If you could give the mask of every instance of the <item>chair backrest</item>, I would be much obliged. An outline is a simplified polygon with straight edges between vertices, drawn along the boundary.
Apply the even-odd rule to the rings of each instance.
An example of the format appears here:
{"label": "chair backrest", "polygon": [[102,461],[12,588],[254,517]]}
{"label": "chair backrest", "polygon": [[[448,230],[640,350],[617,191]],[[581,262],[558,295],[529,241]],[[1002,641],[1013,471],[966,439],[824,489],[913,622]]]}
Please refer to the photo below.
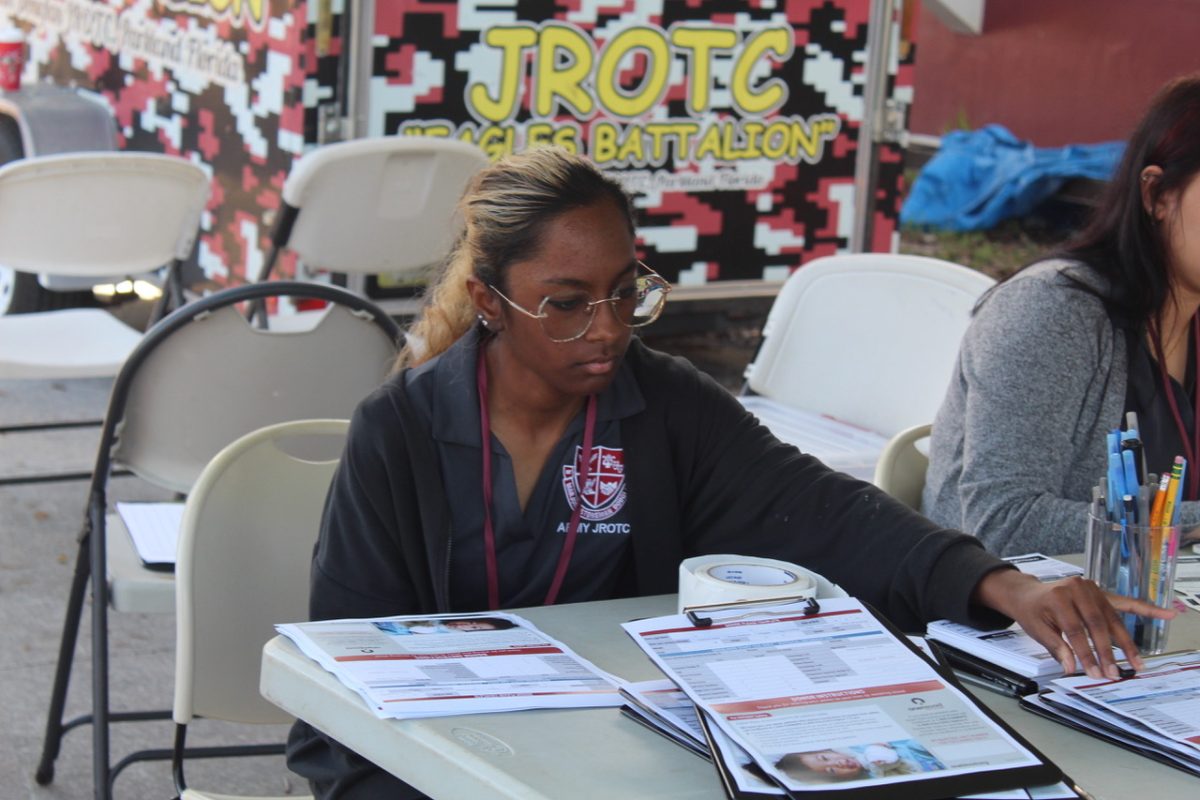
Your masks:
{"label": "chair backrest", "polygon": [[[284,281],[230,288],[189,304],[151,328],[125,364],[114,386],[103,437],[111,430],[114,444],[109,450],[112,461],[154,484],[186,494],[210,459],[226,445],[254,429],[294,419],[349,418],[359,401],[381,384],[394,360],[401,334],[394,321],[370,301],[334,286]],[[329,303],[317,325],[309,330],[261,331],[247,322],[236,304],[275,295],[319,299]],[[98,464],[97,473],[105,472],[107,465]]]}
{"label": "chair backrest", "polygon": [[926,257],[888,254],[852,254],[817,259],[795,271],[785,283],[764,324],[762,347],[746,371],[747,389],[795,408],[828,414],[888,436],[910,426],[932,419],[943,398],[974,303],[995,282],[984,274],[952,263]]}
{"label": "chair backrest", "polygon": [[131,152],[85,152],[20,159],[0,168],[0,263],[20,271],[99,277],[130,275],[155,269],[190,255],[209,194],[210,180],[202,168],[181,158],[159,154]]}
{"label": "chair backrest", "polygon": [[174,720],[187,725],[194,716],[248,723],[288,722],[290,717],[259,695],[259,667],[263,645],[274,635],[273,624],[307,619],[308,584],[312,547],[316,540],[325,496],[344,444],[348,420],[299,420],[266,427],[244,436],[218,453],[203,471],[186,503],[176,562],[176,655]]}
{"label": "chair backrest", "polygon": [[296,212],[285,243],[311,268],[361,274],[400,273],[440,263],[448,252],[461,221],[454,216],[457,203],[471,177],[489,161],[480,148],[460,141],[427,137],[390,136],[337,143],[320,147],[302,156],[290,172],[283,189],[283,201]]}
{"label": "chair backrest", "polygon": [[873,482],[876,486],[911,508],[919,511],[928,463],[928,456],[917,448],[917,442],[930,437],[931,424],[922,424],[903,430],[891,438],[881,453],[877,463]]}

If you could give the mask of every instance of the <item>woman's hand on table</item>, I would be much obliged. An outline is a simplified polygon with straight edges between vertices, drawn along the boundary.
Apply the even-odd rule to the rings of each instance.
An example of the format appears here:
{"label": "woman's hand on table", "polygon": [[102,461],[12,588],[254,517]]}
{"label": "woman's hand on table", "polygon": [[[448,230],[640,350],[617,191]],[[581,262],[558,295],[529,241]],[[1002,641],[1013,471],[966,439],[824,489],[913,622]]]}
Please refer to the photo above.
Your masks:
{"label": "woman's hand on table", "polygon": [[1144,665],[1135,645],[1125,627],[1121,614],[1132,613],[1145,617],[1167,620],[1177,615],[1174,610],[1159,608],[1147,602],[1104,592],[1094,582],[1077,577],[1046,583],[1014,569],[1000,569],[987,574],[976,587],[973,599],[1014,619],[1024,631],[1041,644],[1060,662],[1066,675],[1076,672],[1076,658],[1090,677],[1117,679],[1120,673],[1111,652],[1114,646],[1123,651],[1134,668],[1141,669]]}

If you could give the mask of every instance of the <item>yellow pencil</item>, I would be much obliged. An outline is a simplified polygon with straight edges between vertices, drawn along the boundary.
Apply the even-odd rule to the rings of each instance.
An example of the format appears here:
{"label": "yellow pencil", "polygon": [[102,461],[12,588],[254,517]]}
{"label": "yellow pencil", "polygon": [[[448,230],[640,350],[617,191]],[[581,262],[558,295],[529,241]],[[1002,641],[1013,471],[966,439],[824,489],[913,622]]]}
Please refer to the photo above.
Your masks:
{"label": "yellow pencil", "polygon": [[1173,518],[1175,505],[1179,490],[1179,484],[1182,478],[1182,473],[1184,460],[1182,456],[1176,456],[1171,472],[1166,498],[1163,509],[1160,523],[1168,526]]}
{"label": "yellow pencil", "polygon": [[1164,472],[1161,477],[1157,493],[1154,499],[1151,511],[1149,524],[1153,527],[1159,527],[1162,523],[1164,506],[1169,488],[1171,474]]}
{"label": "yellow pencil", "polygon": [[[1162,572],[1161,546],[1164,534],[1163,527],[1169,526],[1173,517],[1180,482],[1182,478],[1183,460],[1182,456],[1176,456],[1172,467],[1163,502],[1156,521],[1152,522],[1155,527],[1151,530],[1150,563],[1148,593],[1150,602],[1157,603],[1159,578]],[[1158,507],[1158,499],[1163,495],[1161,489],[1154,506]],[[1152,514],[1152,520],[1156,518]]]}

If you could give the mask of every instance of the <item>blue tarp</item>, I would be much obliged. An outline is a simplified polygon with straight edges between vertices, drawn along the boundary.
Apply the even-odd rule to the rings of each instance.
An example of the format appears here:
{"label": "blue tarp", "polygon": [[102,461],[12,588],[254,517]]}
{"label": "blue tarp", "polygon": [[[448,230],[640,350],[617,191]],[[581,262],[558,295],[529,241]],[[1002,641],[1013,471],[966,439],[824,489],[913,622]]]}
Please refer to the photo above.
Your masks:
{"label": "blue tarp", "polygon": [[1057,190],[1068,179],[1078,177],[1106,180],[1111,177],[1124,149],[1124,142],[1068,146],[1060,148],[1039,148],[1017,138],[1003,126],[992,124],[976,131],[953,131],[943,137],[940,149],[919,174],[901,210],[901,223],[959,231],[990,229],[1004,219],[1024,215]]}

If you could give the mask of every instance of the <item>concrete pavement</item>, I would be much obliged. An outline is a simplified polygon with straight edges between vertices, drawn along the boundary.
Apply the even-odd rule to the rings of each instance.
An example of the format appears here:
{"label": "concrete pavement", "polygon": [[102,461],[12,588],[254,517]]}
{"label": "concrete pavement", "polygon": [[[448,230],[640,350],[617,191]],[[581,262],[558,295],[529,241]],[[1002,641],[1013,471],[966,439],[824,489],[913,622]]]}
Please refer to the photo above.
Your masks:
{"label": "concrete pavement", "polygon": [[[53,783],[40,788],[32,778],[41,750],[46,712],[87,488],[86,481],[0,486],[0,798],[40,800],[92,797],[91,728],[85,726],[66,734]],[[114,614],[110,615],[111,701],[114,709],[170,708],[173,689],[174,616]],[[91,379],[62,381],[0,381],[0,426],[24,423],[102,418],[111,380]],[[100,430],[89,428],[55,432],[0,433],[0,476],[91,470]],[[286,770],[281,757],[228,759],[189,762],[186,772],[190,785],[215,791],[251,794],[305,794],[308,786]],[[166,798],[175,796],[168,762],[134,764],[116,780],[116,798]],[[284,740],[287,727],[273,726],[262,728],[198,721],[189,729],[189,745]],[[134,749],[171,747],[173,722],[123,723],[113,726],[112,753],[114,761]],[[69,717],[90,710],[90,614],[85,610],[67,709]],[[169,499],[167,493],[131,476],[112,480],[109,501]]]}

